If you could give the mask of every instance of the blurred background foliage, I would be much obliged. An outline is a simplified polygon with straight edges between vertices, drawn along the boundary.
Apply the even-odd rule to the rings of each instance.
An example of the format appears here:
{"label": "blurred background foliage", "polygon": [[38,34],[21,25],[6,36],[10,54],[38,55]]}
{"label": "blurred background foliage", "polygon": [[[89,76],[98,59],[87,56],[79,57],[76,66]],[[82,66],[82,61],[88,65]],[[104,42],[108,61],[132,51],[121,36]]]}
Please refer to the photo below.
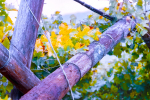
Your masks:
{"label": "blurred background foliage", "polygon": [[[145,34],[149,34],[146,28],[149,28],[150,18],[150,0],[131,0],[133,1],[125,0],[122,3],[117,0],[109,0],[110,4],[109,8],[100,9],[104,12],[119,19],[127,15],[132,15],[132,21],[136,18],[137,22],[136,27],[133,32],[132,30],[126,39],[124,39],[113,48],[108,54],[109,55],[114,57],[113,61],[107,63],[103,63],[99,62],[72,88],[75,99],[87,100],[111,100],[115,99],[120,100],[120,99],[129,100],[150,100],[150,62],[150,58],[149,49],[142,39]],[[42,16],[43,22],[41,23],[47,31],[49,31],[52,44],[58,55],[62,64],[76,54],[80,52],[84,52],[88,50],[88,46],[91,42],[99,40],[103,32],[113,25],[113,23],[107,19],[95,13],[90,14],[92,15],[87,16],[86,20],[76,23],[76,16],[72,15],[70,17],[70,23],[64,22],[62,16],[58,10],[49,18],[43,15]],[[43,79],[54,71],[59,67],[60,67],[53,52],[51,48],[48,44],[48,41],[44,35],[41,29],[39,28],[36,42],[32,60],[31,69],[35,74],[38,78]],[[8,50],[12,35],[13,35],[14,25],[11,19],[8,15],[8,11],[19,11],[12,6],[5,6],[5,0],[0,0],[0,41]],[[0,95],[1,99],[7,100],[11,90],[13,86],[5,77],[0,74]],[[62,99],[67,100],[72,98],[69,91],[66,96]],[[128,30],[131,30],[130,26]]]}

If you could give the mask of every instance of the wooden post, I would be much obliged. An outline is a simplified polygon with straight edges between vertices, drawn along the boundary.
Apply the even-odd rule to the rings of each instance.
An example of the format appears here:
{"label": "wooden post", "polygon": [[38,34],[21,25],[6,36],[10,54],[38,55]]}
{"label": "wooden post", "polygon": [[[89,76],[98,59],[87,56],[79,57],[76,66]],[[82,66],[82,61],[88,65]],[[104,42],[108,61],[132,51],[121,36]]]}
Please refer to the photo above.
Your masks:
{"label": "wooden post", "polygon": [[[28,71],[24,73],[24,71],[29,70],[25,68],[22,67],[26,67],[30,69],[30,67],[32,59],[33,52],[35,45],[36,38],[39,25],[38,24],[29,10],[27,4],[28,4],[38,21],[40,21],[42,11],[44,2],[44,0],[21,0],[20,7],[19,6],[18,16],[15,25],[14,32],[12,38],[10,47],[9,51],[11,55],[11,58],[15,60],[17,64],[17,66],[12,64],[13,65],[12,67],[10,62],[7,67],[0,70],[0,72],[12,82],[16,87],[20,89],[22,93],[25,93],[38,83],[40,80],[34,76],[34,78],[37,80],[35,81],[29,76],[34,75],[30,70],[28,74]],[[15,87],[13,90],[13,92],[17,92],[18,91]],[[18,72],[13,72],[11,71],[16,71],[17,68],[20,68],[20,70],[18,70]],[[30,82],[25,82],[23,81],[26,81],[21,79],[25,79],[29,81]],[[23,84],[22,82],[26,83],[27,84]],[[13,94],[17,94],[15,93],[10,93]],[[19,76],[15,76],[15,74],[17,75]],[[25,76],[22,75],[25,74]],[[0,63],[3,64],[2,62]],[[31,73],[33,74],[29,74],[30,73]],[[12,96],[15,97],[17,96]],[[2,66],[4,65],[0,65]],[[11,65],[11,69],[10,67]],[[28,78],[30,77],[30,79]],[[19,83],[20,81],[21,83]],[[14,99],[13,97],[12,99]]]}
{"label": "wooden post", "polygon": [[[18,16],[15,25],[14,31],[11,42],[10,49],[9,49],[11,53],[13,53],[16,58],[18,57],[18,51],[25,57],[24,58],[27,60],[23,61],[22,61],[29,69],[31,64],[33,54],[34,46],[35,48],[35,43],[37,36],[37,34],[39,26],[35,19],[29,10],[27,5],[25,1],[27,1],[27,3],[31,9],[33,13],[39,22],[40,22],[41,15],[43,7],[44,1],[45,0],[21,0],[21,2],[19,7]],[[19,50],[17,51],[16,51],[16,49]],[[21,58],[20,60],[22,60]]]}
{"label": "wooden post", "polygon": [[[24,56],[24,59],[20,59],[21,62],[24,63],[30,70],[30,67],[32,59],[33,51],[35,46],[36,36],[37,38],[37,33],[39,25],[38,24],[34,18],[34,17],[29,10],[28,6],[29,6],[31,10],[39,22],[40,22],[40,20],[42,12],[44,1],[45,0],[21,0],[21,1],[20,5],[17,19],[15,25],[15,27],[13,35],[11,42],[10,49],[9,49],[12,54],[14,54],[14,55],[17,59],[20,53],[21,54]],[[15,88],[17,87],[14,87],[11,93],[11,98],[14,100],[15,100],[21,97],[20,95],[23,95]],[[18,51],[15,50],[17,49]],[[18,52],[19,50],[19,54]]]}
{"label": "wooden post", "polygon": [[[0,43],[0,72],[10,81],[23,93],[26,93],[40,82],[40,80],[35,76],[33,72],[24,65],[20,60],[22,58],[24,58],[22,56],[18,54],[18,58],[15,57],[14,54],[10,53],[9,55],[9,51]],[[8,65],[4,66],[8,60],[8,63],[9,61]]]}

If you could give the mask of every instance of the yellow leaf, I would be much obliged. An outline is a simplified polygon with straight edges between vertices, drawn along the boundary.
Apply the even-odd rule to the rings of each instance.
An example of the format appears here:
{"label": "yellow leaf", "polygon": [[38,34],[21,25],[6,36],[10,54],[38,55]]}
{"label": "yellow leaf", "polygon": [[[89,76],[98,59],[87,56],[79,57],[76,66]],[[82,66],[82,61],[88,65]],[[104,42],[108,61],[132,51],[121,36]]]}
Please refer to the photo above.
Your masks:
{"label": "yellow leaf", "polygon": [[93,70],[93,72],[97,73],[98,71],[97,70]]}
{"label": "yellow leaf", "polygon": [[66,50],[67,50],[68,45],[69,47],[73,47],[74,46],[71,39],[69,38],[71,37],[65,36],[62,35],[60,38],[61,38],[61,43],[60,41],[61,46],[63,46],[65,51]]}
{"label": "yellow leaf", "polygon": [[94,15],[89,15],[88,18],[90,18]]}
{"label": "yellow leaf", "polygon": [[130,31],[131,31],[131,28],[127,29]]}
{"label": "yellow leaf", "polygon": [[3,31],[4,27],[2,26],[0,26],[0,31]]}
{"label": "yellow leaf", "polygon": [[78,42],[75,44],[75,49],[79,49],[85,46],[86,45]]}
{"label": "yellow leaf", "polygon": [[1,99],[1,96],[0,99],[1,100],[8,100],[8,95],[6,95],[4,99]]}
{"label": "yellow leaf", "polygon": [[48,56],[50,56],[48,57],[53,56],[55,59],[56,57],[53,52],[53,51],[50,46],[49,43],[46,43],[46,45],[48,52]]}
{"label": "yellow leaf", "polygon": [[101,35],[102,34],[99,30],[99,28],[96,28],[96,33],[97,35]]}
{"label": "yellow leaf", "polygon": [[18,11],[18,10],[14,8],[15,9],[12,9],[6,8],[7,11]]}
{"label": "yellow leaf", "polygon": [[40,37],[42,42],[48,42],[48,40],[45,35],[43,35]]}
{"label": "yellow leaf", "polygon": [[135,18],[132,14],[132,18],[135,19]]}
{"label": "yellow leaf", "polygon": [[145,18],[143,17],[140,18],[143,20],[145,20]]}
{"label": "yellow leaf", "polygon": [[103,9],[105,12],[110,9],[106,7]]}
{"label": "yellow leaf", "polygon": [[6,20],[12,24],[13,26],[13,22],[9,16],[8,15]]}
{"label": "yellow leaf", "polygon": [[45,16],[42,16],[42,19],[49,19]]}
{"label": "yellow leaf", "polygon": [[35,45],[35,49],[37,52],[41,52],[39,51],[43,52],[43,47],[42,43],[40,39],[37,39]]}
{"label": "yellow leaf", "polygon": [[9,49],[10,43],[9,39],[7,37],[3,40],[2,44],[8,49]]}
{"label": "yellow leaf", "polygon": [[68,27],[69,26],[65,23],[63,23],[59,26],[60,32],[59,33],[60,35],[64,35],[69,36],[69,34],[74,30],[72,28]]}
{"label": "yellow leaf", "polygon": [[57,36],[53,30],[51,33],[51,37],[50,37],[52,40],[57,39]]}
{"label": "yellow leaf", "polygon": [[141,26],[138,22],[136,25],[137,32],[140,32],[141,31],[140,26]]}
{"label": "yellow leaf", "polygon": [[55,13],[57,16],[60,12],[61,11],[56,11]]}
{"label": "yellow leaf", "polygon": [[138,6],[142,6],[143,2],[142,0],[138,0],[137,4]]}
{"label": "yellow leaf", "polygon": [[56,20],[52,23],[54,24],[58,24],[59,22],[60,21]]}
{"label": "yellow leaf", "polygon": [[124,7],[124,6],[120,9],[124,11],[127,9]]}
{"label": "yellow leaf", "polygon": [[[2,30],[0,30],[0,39],[3,39],[4,34]],[[0,27],[0,29],[1,29],[1,28]]]}
{"label": "yellow leaf", "polygon": [[8,26],[7,28],[6,26],[5,32],[6,32],[12,29],[12,26]]}
{"label": "yellow leaf", "polygon": [[74,27],[75,25],[75,23],[71,23],[73,24]]}
{"label": "yellow leaf", "polygon": [[99,16],[99,19],[102,19],[103,17],[104,16]]}
{"label": "yellow leaf", "polygon": [[116,8],[118,11],[119,7],[119,6],[117,6]]}
{"label": "yellow leaf", "polygon": [[104,18],[105,21],[110,21],[106,18]]}
{"label": "yellow leaf", "polygon": [[150,20],[150,13],[148,16],[149,22]]}
{"label": "yellow leaf", "polygon": [[75,45],[75,49],[79,49],[80,47],[80,43],[78,41]]}
{"label": "yellow leaf", "polygon": [[138,64],[137,69],[141,69],[142,67],[142,65],[140,64]]}

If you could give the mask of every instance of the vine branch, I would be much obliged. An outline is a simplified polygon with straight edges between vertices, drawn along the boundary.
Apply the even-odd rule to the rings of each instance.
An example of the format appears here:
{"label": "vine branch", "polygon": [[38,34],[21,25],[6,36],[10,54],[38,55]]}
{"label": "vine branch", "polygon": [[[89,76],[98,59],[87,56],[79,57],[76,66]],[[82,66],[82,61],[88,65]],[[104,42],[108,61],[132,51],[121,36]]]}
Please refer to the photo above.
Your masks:
{"label": "vine branch", "polygon": [[85,7],[98,14],[112,21],[113,22],[114,20],[115,22],[117,18],[109,15],[91,6],[87,4],[86,3],[79,0],[73,0],[79,3]]}

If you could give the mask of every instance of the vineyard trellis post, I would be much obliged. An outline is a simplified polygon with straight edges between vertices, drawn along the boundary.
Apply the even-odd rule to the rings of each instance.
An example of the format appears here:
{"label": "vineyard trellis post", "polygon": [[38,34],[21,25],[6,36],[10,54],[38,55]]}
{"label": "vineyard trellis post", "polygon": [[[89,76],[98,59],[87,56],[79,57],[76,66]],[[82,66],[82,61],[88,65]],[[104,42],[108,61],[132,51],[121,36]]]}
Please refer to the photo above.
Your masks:
{"label": "vineyard trellis post", "polygon": [[[41,81],[30,71],[30,67],[32,59],[33,52],[37,35],[38,29],[39,26],[30,12],[27,8],[27,6],[25,2],[25,0],[21,0],[21,2],[19,8],[18,15],[17,19],[15,23],[15,26],[13,34],[11,41],[9,52],[1,45],[1,50],[3,51],[4,49],[4,56],[0,56],[3,61],[1,61],[0,66],[2,67],[7,60],[8,59],[10,63],[3,68],[0,68],[1,73],[11,81],[16,87],[20,89],[22,93],[25,93],[34,86]],[[27,2],[39,22],[41,17],[44,1],[44,0],[27,0]],[[28,74],[30,75],[28,76],[27,76]],[[32,79],[32,81],[29,80]],[[25,84],[24,85],[20,85],[23,84]],[[26,78],[29,77],[31,78]],[[15,92],[18,90],[14,91]],[[8,56],[7,54],[8,52]],[[32,73],[30,74],[28,73]],[[3,58],[4,57],[6,58]],[[25,76],[27,77],[24,77]],[[21,80],[23,81],[20,81]],[[26,87],[25,85],[26,84]]]}

